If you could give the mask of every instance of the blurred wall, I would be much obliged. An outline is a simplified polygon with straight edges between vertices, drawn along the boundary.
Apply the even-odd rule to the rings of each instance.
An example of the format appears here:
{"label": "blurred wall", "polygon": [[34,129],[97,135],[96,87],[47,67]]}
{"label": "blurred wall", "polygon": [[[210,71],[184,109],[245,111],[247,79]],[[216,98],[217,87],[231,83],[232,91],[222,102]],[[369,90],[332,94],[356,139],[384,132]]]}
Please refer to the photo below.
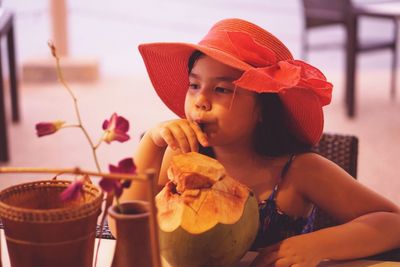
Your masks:
{"label": "blurred wall", "polygon": [[[158,41],[191,41],[196,42],[203,36],[213,23],[220,19],[230,17],[238,17],[249,20],[271,31],[286,44],[295,56],[299,55],[302,24],[302,15],[301,0],[282,0],[278,1],[266,0],[205,0],[201,1],[185,0],[153,0],[141,1],[123,0],[109,1],[105,0],[89,1],[67,0],[69,20],[69,47],[71,56],[78,57],[90,56],[100,59],[102,75],[130,75],[138,71],[142,73],[144,68],[136,47],[139,43]],[[48,56],[47,42],[51,37],[49,6],[50,0],[3,0],[3,6],[12,9],[16,12],[16,27],[19,63],[29,58]],[[326,54],[318,52],[311,55],[310,60],[323,69],[342,68],[343,61],[341,51],[333,51],[335,60],[329,60],[329,65],[326,65]],[[336,41],[343,39],[343,31],[339,29],[333,29],[310,36],[317,41]],[[374,23],[370,25],[362,25],[366,33],[391,34],[390,29],[385,29],[384,25]],[[378,59],[386,66],[386,59]],[[371,0],[359,0],[356,2],[371,2]]]}
{"label": "blurred wall", "polygon": [[[297,54],[299,36],[302,23],[300,15],[300,1],[294,0],[269,1],[253,0],[206,0],[202,1],[172,0],[167,1],[157,0],[140,1],[123,0],[109,1],[103,0],[87,1],[67,0],[69,19],[69,47],[71,56],[77,57],[88,56],[100,58],[101,70],[104,75],[129,75],[138,70],[145,71],[136,47],[139,43],[157,41],[190,41],[197,42],[213,23],[220,19],[230,17],[238,17],[250,20],[268,29],[282,39],[293,52]],[[50,0],[4,0],[3,6],[12,9],[16,12],[16,26],[19,62],[23,62],[26,58],[43,57],[48,56],[47,40],[51,38],[49,7]]]}

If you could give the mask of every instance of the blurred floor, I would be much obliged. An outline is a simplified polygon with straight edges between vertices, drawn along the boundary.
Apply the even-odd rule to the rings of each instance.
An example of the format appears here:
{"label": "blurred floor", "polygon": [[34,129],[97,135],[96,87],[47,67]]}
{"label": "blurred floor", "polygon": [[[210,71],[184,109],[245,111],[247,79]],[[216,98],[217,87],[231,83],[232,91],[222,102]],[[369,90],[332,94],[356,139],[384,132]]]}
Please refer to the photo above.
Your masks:
{"label": "blurred floor", "polygon": [[[71,55],[78,57],[88,56],[99,58],[103,77],[98,82],[90,84],[70,84],[78,97],[83,120],[94,139],[100,138],[102,124],[114,111],[130,119],[132,140],[126,143],[103,144],[98,150],[102,167],[105,171],[108,163],[116,164],[120,159],[133,153],[141,133],[156,123],[174,117],[160,102],[152,89],[136,47],[138,43],[153,41],[197,41],[216,20],[226,17],[239,17],[248,19],[268,29],[282,39],[293,52],[295,56],[299,54],[299,46],[301,25],[300,1],[286,0],[278,1],[231,1],[223,0],[191,1],[175,0],[164,2],[152,0],[136,5],[131,1],[121,0],[114,2],[99,0],[94,8],[90,2],[70,0],[70,15]],[[313,52],[309,57],[310,63],[322,69],[330,81],[335,85],[333,103],[326,108],[326,131],[356,135],[360,138],[358,175],[360,182],[400,204],[399,156],[400,146],[400,108],[399,97],[391,102],[389,95],[389,53],[381,53],[362,56],[359,61],[359,73],[357,81],[357,117],[352,120],[346,118],[343,104],[343,52],[335,50],[327,52]],[[75,120],[72,101],[66,91],[58,84],[21,84],[20,92],[22,120],[19,124],[12,124],[8,112],[10,152],[11,160],[7,165],[14,166],[80,167],[95,169],[90,149],[83,135],[76,129],[64,129],[55,135],[39,138],[35,136],[34,126],[37,122],[61,119],[74,124]],[[19,64],[33,57],[48,57],[49,53],[46,46],[49,35],[47,8],[47,1],[3,0],[4,5],[17,10],[17,33]],[[0,180],[0,188],[26,180],[33,179],[37,176],[8,175]],[[316,40],[336,39],[341,37],[341,32],[334,31],[314,36]],[[385,34],[385,28],[368,28],[369,32]]]}

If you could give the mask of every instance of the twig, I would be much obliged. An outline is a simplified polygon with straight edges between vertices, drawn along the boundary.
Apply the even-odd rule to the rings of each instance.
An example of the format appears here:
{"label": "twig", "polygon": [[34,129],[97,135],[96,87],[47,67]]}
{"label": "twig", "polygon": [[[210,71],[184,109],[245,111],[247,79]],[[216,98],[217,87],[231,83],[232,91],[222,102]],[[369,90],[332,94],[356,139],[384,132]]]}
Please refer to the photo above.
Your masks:
{"label": "twig", "polygon": [[97,147],[101,144],[100,143],[95,146],[92,140],[82,122],[82,121],[78,104],[78,100],[66,82],[63,76],[63,73],[61,68],[60,59],[58,55],[55,47],[53,43],[49,42],[48,44],[51,50],[53,56],[56,60],[56,66],[57,76],[59,81],[66,89],[70,95],[74,103],[74,107],[78,123],[77,127],[81,129],[89,144],[91,148],[96,167],[99,173],[101,170],[100,166],[96,152]]}
{"label": "twig", "polygon": [[19,167],[0,167],[0,173],[37,173],[68,174],[87,175],[92,176],[103,177],[107,178],[120,180],[121,179],[133,180],[145,182],[148,180],[147,176],[144,174],[139,174],[115,173],[106,173],[91,171],[83,170],[79,168],[41,168]]}

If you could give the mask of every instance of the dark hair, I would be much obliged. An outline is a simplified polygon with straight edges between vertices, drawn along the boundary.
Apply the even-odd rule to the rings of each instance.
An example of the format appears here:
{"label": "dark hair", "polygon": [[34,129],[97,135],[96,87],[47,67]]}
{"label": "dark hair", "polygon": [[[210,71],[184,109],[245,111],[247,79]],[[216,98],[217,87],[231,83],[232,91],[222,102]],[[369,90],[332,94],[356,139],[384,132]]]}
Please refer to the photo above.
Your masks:
{"label": "dark hair", "polygon": [[193,69],[194,65],[199,58],[205,55],[204,54],[204,53],[198,50],[195,50],[190,56],[188,60],[188,71],[189,75],[192,69]]}
{"label": "dark hair", "polygon": [[[254,148],[257,153],[264,156],[277,156],[289,154],[295,154],[311,151],[311,145],[302,142],[288,129],[287,124],[286,112],[277,93],[259,93],[257,97],[258,103],[261,108],[261,120],[257,125],[254,132]],[[188,73],[190,73],[196,61],[205,54],[200,51],[196,50],[191,55],[188,60]],[[215,155],[212,148],[205,148],[201,147],[199,152],[214,157]]]}
{"label": "dark hair", "polygon": [[307,152],[311,150],[311,145],[308,144],[301,141],[288,129],[287,124],[288,122],[285,109],[277,93],[260,93],[257,98],[261,109],[261,120],[257,125],[254,132],[254,146],[257,153],[266,156],[276,156],[288,154],[293,154]]}

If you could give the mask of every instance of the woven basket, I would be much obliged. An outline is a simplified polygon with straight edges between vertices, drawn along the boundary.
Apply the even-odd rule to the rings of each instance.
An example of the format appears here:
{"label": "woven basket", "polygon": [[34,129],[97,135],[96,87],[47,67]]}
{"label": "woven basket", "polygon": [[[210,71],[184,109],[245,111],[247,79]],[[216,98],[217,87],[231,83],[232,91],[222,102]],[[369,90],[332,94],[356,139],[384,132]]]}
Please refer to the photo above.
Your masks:
{"label": "woven basket", "polygon": [[101,206],[103,195],[100,189],[93,185],[85,184],[83,190],[83,197],[78,200],[65,202],[60,200],[60,193],[72,182],[60,180],[48,180],[21,184],[7,188],[0,192],[0,216],[3,223],[11,265],[15,267],[38,266],[44,267],[51,266],[65,267],[78,266],[87,267],[92,266],[97,218],[101,211]]}

